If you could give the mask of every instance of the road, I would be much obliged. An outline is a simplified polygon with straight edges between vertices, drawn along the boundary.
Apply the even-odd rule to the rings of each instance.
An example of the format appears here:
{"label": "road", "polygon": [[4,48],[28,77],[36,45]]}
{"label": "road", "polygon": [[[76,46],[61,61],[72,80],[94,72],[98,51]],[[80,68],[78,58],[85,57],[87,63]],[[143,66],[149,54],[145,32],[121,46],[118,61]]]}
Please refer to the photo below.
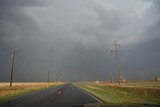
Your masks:
{"label": "road", "polygon": [[0,107],[58,107],[67,106],[80,107],[85,104],[94,103],[98,103],[102,102],[93,96],[80,89],[76,87],[70,83],[64,85],[63,86],[55,87],[45,90],[41,91],[26,95],[9,100],[5,102],[1,102],[0,105]]}

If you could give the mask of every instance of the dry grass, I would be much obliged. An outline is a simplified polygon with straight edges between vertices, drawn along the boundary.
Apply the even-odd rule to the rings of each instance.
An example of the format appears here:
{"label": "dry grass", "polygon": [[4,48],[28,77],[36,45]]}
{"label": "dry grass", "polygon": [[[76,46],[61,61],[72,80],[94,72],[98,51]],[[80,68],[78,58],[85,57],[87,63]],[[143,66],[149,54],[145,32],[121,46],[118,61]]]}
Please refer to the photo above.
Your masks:
{"label": "dry grass", "polygon": [[[121,83],[121,87],[134,87],[132,88],[136,87],[134,88],[140,88],[155,89],[160,89],[160,82],[152,81],[128,81],[130,82]],[[99,82],[99,85],[114,86],[119,86],[119,83],[115,83],[105,82]],[[88,82],[92,84],[98,84],[95,82]]]}
{"label": "dry grass", "polygon": [[10,98],[25,94],[36,91],[43,89],[48,88],[52,86],[56,86],[64,83],[13,83],[11,88],[9,85],[9,83],[0,83],[0,100],[6,100]]}

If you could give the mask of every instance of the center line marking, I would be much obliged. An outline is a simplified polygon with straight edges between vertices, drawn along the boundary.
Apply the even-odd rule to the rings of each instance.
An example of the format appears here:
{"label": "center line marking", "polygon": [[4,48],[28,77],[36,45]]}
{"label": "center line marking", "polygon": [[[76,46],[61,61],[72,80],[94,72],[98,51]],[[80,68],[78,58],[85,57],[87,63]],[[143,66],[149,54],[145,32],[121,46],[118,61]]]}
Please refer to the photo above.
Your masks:
{"label": "center line marking", "polygon": [[62,92],[60,91],[57,93],[60,94]]}

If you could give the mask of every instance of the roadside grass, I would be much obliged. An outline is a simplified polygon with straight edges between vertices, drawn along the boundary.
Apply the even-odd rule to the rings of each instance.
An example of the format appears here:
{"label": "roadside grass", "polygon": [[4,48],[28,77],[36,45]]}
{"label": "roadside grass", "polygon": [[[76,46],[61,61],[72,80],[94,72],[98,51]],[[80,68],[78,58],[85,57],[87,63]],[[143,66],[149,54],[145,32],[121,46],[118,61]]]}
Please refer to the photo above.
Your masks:
{"label": "roadside grass", "polygon": [[[130,87],[143,88],[159,89],[160,89],[160,82],[152,81],[128,81],[130,82],[121,83],[121,86],[124,87]],[[103,85],[115,86],[119,86],[119,84],[117,83],[101,82],[99,83]],[[93,83],[92,81],[91,83]]]}
{"label": "roadside grass", "polygon": [[63,84],[64,83],[13,83],[13,86],[11,87],[9,87],[9,83],[0,83],[0,101],[5,101],[12,98],[19,96],[20,96],[31,93],[37,91],[46,89],[51,87],[56,86]]}
{"label": "roadside grass", "polygon": [[103,100],[105,103],[110,104],[145,104],[156,105],[160,105],[160,89],[154,87],[152,88],[144,88],[143,86],[135,87],[131,87],[132,85],[128,87],[124,86],[110,85],[102,84],[84,83],[75,83],[75,85],[85,90],[99,98]]}

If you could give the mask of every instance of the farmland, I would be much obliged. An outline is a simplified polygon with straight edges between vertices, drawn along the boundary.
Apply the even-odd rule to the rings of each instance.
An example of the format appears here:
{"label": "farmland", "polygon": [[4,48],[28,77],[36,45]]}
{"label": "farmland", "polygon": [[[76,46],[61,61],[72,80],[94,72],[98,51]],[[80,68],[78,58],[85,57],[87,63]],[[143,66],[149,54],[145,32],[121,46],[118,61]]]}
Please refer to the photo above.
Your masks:
{"label": "farmland", "polygon": [[12,98],[19,96],[23,96],[22,95],[31,93],[37,91],[49,88],[50,87],[57,86],[62,84],[64,83],[15,83],[11,84],[14,86],[10,87],[9,84],[10,83],[5,82],[7,83],[3,82],[5,83],[0,83],[0,101],[4,101],[9,99]]}

